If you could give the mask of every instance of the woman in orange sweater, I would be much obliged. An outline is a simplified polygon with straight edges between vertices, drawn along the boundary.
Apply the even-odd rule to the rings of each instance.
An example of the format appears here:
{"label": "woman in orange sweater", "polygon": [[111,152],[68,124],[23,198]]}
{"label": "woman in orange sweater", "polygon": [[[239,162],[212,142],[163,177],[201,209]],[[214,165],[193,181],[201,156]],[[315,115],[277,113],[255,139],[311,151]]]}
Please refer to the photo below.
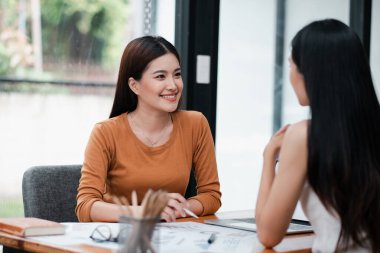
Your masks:
{"label": "woman in orange sweater", "polygon": [[[185,217],[184,206],[198,215],[212,214],[217,211],[221,205],[221,196],[212,135],[206,118],[200,112],[178,110],[183,87],[180,65],[180,59],[177,51],[173,45],[161,37],[144,36],[131,41],[125,49],[121,60],[115,96],[110,118],[95,125],[86,148],[80,183],[78,190],[76,213],[80,221],[117,221],[121,213],[119,207],[111,201],[113,195],[131,196],[131,192],[135,190],[140,201],[148,189],[156,190],[161,189],[168,191],[169,201],[160,218],[174,222],[177,217]],[[188,199],[184,198],[192,166],[194,170],[197,184],[197,195]]]}

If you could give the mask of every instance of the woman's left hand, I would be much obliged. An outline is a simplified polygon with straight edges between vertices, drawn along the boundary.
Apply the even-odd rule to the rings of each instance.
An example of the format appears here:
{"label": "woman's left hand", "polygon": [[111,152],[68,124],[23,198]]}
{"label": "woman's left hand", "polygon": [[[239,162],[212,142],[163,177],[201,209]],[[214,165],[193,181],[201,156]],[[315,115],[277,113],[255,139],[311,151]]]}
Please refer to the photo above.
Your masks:
{"label": "woman's left hand", "polygon": [[271,138],[269,142],[266,146],[264,152],[264,158],[275,159],[278,155],[281,148],[282,143],[284,136],[285,133],[290,125],[288,124],[278,130]]}
{"label": "woman's left hand", "polygon": [[172,222],[176,221],[176,218],[182,217],[186,217],[186,214],[183,208],[189,208],[189,204],[188,202],[181,194],[177,193],[168,193],[169,200],[167,206],[166,206],[161,214],[161,218],[167,222]]}

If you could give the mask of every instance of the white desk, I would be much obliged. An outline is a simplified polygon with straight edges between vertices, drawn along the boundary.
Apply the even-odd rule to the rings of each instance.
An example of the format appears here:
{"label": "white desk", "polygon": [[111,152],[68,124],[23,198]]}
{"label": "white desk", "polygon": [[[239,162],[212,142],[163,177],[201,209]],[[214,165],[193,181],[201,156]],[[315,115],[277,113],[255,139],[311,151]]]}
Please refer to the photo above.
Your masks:
{"label": "white desk", "polygon": [[[71,245],[58,245],[57,243],[40,241],[35,240],[31,237],[27,238],[18,237],[4,232],[0,232],[0,244],[13,248],[18,249],[35,252],[64,253],[80,253],[78,252],[109,253],[114,252],[117,250],[102,247],[98,247],[95,245],[75,242]],[[254,247],[254,252],[262,252],[266,253],[275,252],[311,252],[310,248],[314,239],[314,234],[304,234],[300,235],[296,235],[286,236],[280,244],[273,249],[265,249],[261,247]],[[193,221],[203,223],[203,220],[208,219],[238,218],[243,218],[252,217],[253,213],[253,210],[224,212],[213,215],[201,217],[200,219],[188,218],[178,220],[179,222],[188,221]],[[259,243],[256,237],[252,235],[252,242],[257,246]],[[180,253],[182,249],[178,249]]]}

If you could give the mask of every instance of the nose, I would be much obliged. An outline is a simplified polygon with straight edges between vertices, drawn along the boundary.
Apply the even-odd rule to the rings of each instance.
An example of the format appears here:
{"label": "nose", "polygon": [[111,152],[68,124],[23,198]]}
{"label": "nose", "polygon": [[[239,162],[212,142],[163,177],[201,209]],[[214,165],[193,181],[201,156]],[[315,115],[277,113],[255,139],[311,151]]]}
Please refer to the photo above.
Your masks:
{"label": "nose", "polygon": [[178,79],[177,81],[173,75],[172,77],[168,79],[168,81],[167,88],[165,89],[173,91],[177,90],[178,86],[177,83]]}

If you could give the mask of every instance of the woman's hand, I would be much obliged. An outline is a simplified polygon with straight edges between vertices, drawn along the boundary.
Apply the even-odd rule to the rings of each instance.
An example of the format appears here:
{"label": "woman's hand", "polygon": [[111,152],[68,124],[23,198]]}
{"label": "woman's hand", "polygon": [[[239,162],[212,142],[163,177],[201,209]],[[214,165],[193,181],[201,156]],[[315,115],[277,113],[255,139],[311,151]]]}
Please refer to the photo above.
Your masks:
{"label": "woman's hand", "polygon": [[187,216],[183,208],[189,208],[189,204],[188,202],[181,194],[177,193],[168,193],[169,200],[167,206],[166,206],[161,214],[161,218],[167,222],[173,222],[177,220],[175,219],[181,217],[185,217]]}
{"label": "woman's hand", "polygon": [[270,140],[266,146],[264,150],[264,159],[271,159],[275,160],[278,156],[283,141],[284,135],[286,131],[290,125],[288,124],[281,128],[272,136]]}

